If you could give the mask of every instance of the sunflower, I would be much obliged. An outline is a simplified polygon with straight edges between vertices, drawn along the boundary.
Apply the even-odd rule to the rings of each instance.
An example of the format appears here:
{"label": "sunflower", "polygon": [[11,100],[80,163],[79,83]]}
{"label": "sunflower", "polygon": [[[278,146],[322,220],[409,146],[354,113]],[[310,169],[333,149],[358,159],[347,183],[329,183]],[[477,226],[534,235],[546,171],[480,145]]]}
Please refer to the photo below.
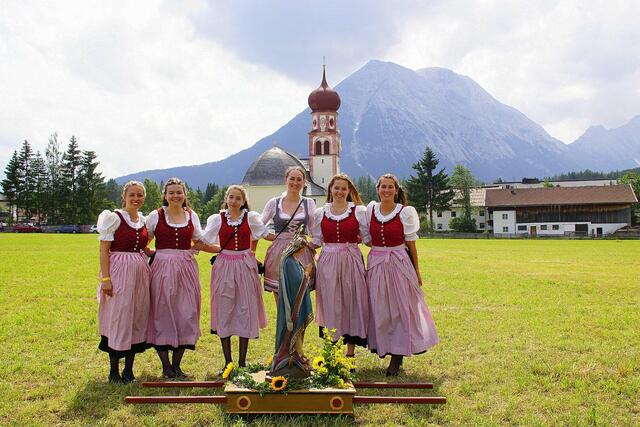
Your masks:
{"label": "sunflower", "polygon": [[314,358],[312,363],[312,367],[317,370],[322,367],[325,363],[325,359],[321,356],[318,356]]}
{"label": "sunflower", "polygon": [[272,378],[271,383],[271,389],[275,391],[283,391],[287,384],[287,379],[283,376],[277,376]]}
{"label": "sunflower", "polygon": [[234,366],[232,362],[230,362],[226,367],[223,372],[222,377],[223,379],[227,379],[230,376],[234,369]]}

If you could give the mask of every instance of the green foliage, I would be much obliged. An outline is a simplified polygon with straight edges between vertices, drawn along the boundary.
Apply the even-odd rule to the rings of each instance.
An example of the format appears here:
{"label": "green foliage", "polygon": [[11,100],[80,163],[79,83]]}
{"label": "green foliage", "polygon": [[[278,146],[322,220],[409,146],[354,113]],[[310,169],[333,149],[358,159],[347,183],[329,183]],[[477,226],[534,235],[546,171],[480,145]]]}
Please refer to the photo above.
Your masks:
{"label": "green foliage", "polygon": [[[18,155],[16,150],[14,150],[13,154],[8,163],[5,169],[5,177],[0,184],[1,185],[3,194],[6,198],[8,200],[10,211],[11,212],[16,204],[20,190],[20,182],[18,178]],[[10,214],[8,222],[13,223],[13,218]]]}
{"label": "green foliage", "polygon": [[442,211],[448,209],[454,194],[449,187],[449,178],[442,167],[439,172],[434,173],[440,161],[430,147],[426,147],[423,157],[411,167],[417,172],[415,176],[411,175],[407,182],[407,188],[412,205],[416,208],[418,212],[427,212],[429,220],[428,222],[429,230],[433,231],[433,211]]}
{"label": "green foliage", "polygon": [[594,171],[587,169],[581,171],[575,172],[570,172],[550,177],[550,181],[565,180],[595,179],[617,179],[621,177],[630,172],[636,173],[640,173],[640,168],[632,168],[634,169],[617,170],[609,172],[602,172]]}
{"label": "green foliage", "polygon": [[365,205],[369,203],[370,201],[377,200],[376,187],[375,189],[376,182],[369,176],[361,176],[356,179],[354,183],[359,193],[362,200]]}
{"label": "green foliage", "polygon": [[[462,165],[456,165],[450,180],[450,184],[456,191],[456,203],[463,207],[463,213],[464,223],[462,224],[458,221],[455,223],[457,224],[465,229],[470,228],[471,224],[471,202],[470,197],[471,189],[479,183],[475,178],[470,170]],[[475,224],[473,228],[475,229]]]}
{"label": "green foliage", "polygon": [[224,186],[225,187],[218,187],[218,190],[204,206],[202,210],[202,219],[205,220],[210,216],[219,212],[222,207],[224,200],[225,194],[228,187]]}
{"label": "green foliage", "polygon": [[449,228],[456,232],[469,232],[469,233],[477,231],[476,220],[469,217],[463,216],[452,218],[449,222]]}
{"label": "green foliage", "polygon": [[[640,167],[638,172],[627,172],[617,181],[621,184],[630,184],[635,194],[637,199],[640,200]],[[636,224],[640,223],[640,203],[636,203],[632,205],[632,223]]]}
{"label": "green foliage", "polygon": [[554,187],[552,183],[550,182],[548,178],[545,178],[542,185],[543,185],[543,188],[552,188]]}
{"label": "green foliage", "polygon": [[162,204],[163,199],[162,192],[161,188],[156,182],[146,178],[143,183],[146,190],[146,194],[145,201],[141,209],[144,214],[148,214],[155,209],[159,208]]}
{"label": "green foliage", "polygon": [[320,354],[312,359],[312,374],[309,380],[311,384],[314,388],[322,388],[331,387],[344,388],[348,382],[351,382],[351,369],[355,368],[354,359],[345,356],[346,346],[343,341],[343,336],[334,342],[334,336],[336,329],[329,330],[325,327],[323,330],[323,345],[321,349]]}

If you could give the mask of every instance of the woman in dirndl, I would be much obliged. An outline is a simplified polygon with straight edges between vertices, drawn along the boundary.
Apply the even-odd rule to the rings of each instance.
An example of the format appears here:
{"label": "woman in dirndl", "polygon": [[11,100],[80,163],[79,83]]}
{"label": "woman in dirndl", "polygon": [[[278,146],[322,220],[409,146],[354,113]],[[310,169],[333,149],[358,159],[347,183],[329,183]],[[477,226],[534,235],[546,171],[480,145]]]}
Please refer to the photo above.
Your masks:
{"label": "woman in dirndl", "polygon": [[[188,207],[186,183],[177,178],[171,178],[165,184],[163,190],[163,206],[148,215],[147,224],[150,240],[154,238],[156,251],[151,267],[150,306],[149,320],[147,332],[147,342],[155,348],[162,363],[162,375],[166,378],[183,378],[188,376],[181,370],[181,361],[186,349],[194,350],[201,333],[199,325],[201,302],[201,295],[198,266],[194,256],[196,252],[192,247],[192,242],[199,242],[202,236],[201,225],[197,214]],[[168,357],[172,351],[172,359]]]}
{"label": "woman in dirndl", "polygon": [[[146,333],[149,309],[149,295],[150,271],[144,251],[147,245],[147,230],[145,226],[145,219],[138,211],[144,203],[146,193],[142,182],[130,181],[124,185],[122,193],[122,209],[117,209],[112,212],[105,210],[100,214],[97,222],[100,244],[100,286],[98,292],[99,309],[98,316],[101,339],[99,349],[109,354],[110,364],[109,383],[127,383],[135,380],[133,369],[135,355],[146,350]],[[121,357],[125,359],[124,371],[119,372],[119,361]]]}
{"label": "woman in dirndl", "polygon": [[387,355],[391,355],[390,363],[386,371],[386,376],[397,376],[402,364],[403,357],[422,353],[440,341],[430,312],[424,298],[415,242],[419,228],[419,217],[414,207],[408,206],[405,194],[396,177],[391,174],[385,174],[378,179],[376,189],[380,202],[371,202],[367,207],[366,215],[369,228],[369,236],[364,236],[364,240],[372,245],[367,260],[367,281],[370,305],[370,319],[368,333],[368,343],[370,350],[383,358]]}
{"label": "woman in dirndl", "polygon": [[[293,238],[294,234],[302,227],[307,235],[314,226],[314,214],[316,207],[314,200],[303,196],[302,191],[305,185],[306,173],[301,166],[291,166],[285,172],[286,193],[282,196],[270,199],[265,206],[261,219],[263,223],[267,224],[272,220],[275,233],[270,234],[266,240],[274,240],[266,252],[264,263],[265,268],[264,281],[264,289],[274,293],[276,305],[278,301],[278,294],[279,269],[282,254]],[[315,252],[308,244],[302,251],[300,258],[301,264],[315,266]],[[309,286],[313,287],[313,283]]]}
{"label": "woman in dirndl", "polygon": [[328,187],[327,204],[316,210],[313,234],[313,242],[315,246],[323,246],[317,262],[315,297],[316,301],[316,321],[320,328],[321,337],[324,328],[336,330],[336,337],[342,336],[347,346],[347,357],[355,357],[355,345],[366,346],[369,317],[369,298],[366,284],[364,261],[359,246],[361,235],[367,233],[366,211],[356,187],[346,174],[337,174],[330,180]]}
{"label": "woman in dirndl", "polygon": [[226,366],[232,362],[231,336],[239,336],[239,349],[238,366],[245,367],[249,339],[259,338],[259,329],[265,328],[267,324],[266,314],[262,296],[262,291],[255,254],[251,249],[251,244],[268,234],[268,230],[261,221],[260,214],[250,210],[244,186],[232,185],[226,191],[223,207],[220,213],[209,216],[202,239],[209,245],[216,245],[214,252],[219,252],[212,267],[210,285],[211,333],[219,335]]}

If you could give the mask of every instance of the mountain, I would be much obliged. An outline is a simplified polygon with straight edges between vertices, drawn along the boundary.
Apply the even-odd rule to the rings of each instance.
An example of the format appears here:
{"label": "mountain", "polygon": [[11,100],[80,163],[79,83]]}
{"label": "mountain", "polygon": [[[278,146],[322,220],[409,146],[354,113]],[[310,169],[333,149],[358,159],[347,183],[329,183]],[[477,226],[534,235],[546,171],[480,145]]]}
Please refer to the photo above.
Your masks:
{"label": "mountain", "polygon": [[580,165],[581,169],[588,169],[600,171],[608,171],[614,169],[637,168],[640,164],[640,116],[636,116],[626,124],[614,129],[607,129],[602,126],[592,126],[574,142],[568,145],[568,153],[572,160]]}
{"label": "mountain", "polygon": [[[524,176],[546,176],[579,168],[571,159],[566,145],[552,137],[540,126],[515,109],[499,102],[471,79],[442,68],[427,68],[416,71],[391,63],[372,60],[335,87],[342,100],[338,123],[342,138],[341,169],[352,176],[370,175],[374,177],[390,171],[401,177],[406,177],[413,172],[411,165],[421,157],[427,144],[438,154],[442,166],[451,171],[455,164],[462,164],[470,168],[479,179],[488,181],[500,177],[504,179],[519,179]],[[307,133],[310,128],[310,110],[306,109],[273,134],[262,139],[251,147],[220,161],[200,165],[141,172],[118,178],[119,182],[134,179],[148,178],[158,181],[174,176],[182,177],[193,187],[204,187],[207,182],[227,184],[241,181],[245,172],[253,160],[274,143],[286,150],[307,158]]]}

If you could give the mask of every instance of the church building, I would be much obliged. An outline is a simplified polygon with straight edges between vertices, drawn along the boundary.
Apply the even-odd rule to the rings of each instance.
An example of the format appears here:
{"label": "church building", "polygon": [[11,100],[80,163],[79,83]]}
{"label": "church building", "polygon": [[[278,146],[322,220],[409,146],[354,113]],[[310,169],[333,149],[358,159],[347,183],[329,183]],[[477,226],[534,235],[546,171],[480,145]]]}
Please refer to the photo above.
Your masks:
{"label": "church building", "polygon": [[306,170],[306,185],[303,191],[303,195],[314,199],[318,206],[322,206],[326,201],[327,187],[332,176],[340,172],[340,159],[341,143],[338,125],[338,112],[341,102],[338,93],[328,85],[324,68],[322,81],[319,87],[309,94],[308,103],[311,110],[310,130],[308,134],[308,159],[299,158],[275,145],[261,154],[249,167],[243,179],[242,184],[247,190],[252,209],[261,210],[268,200],[281,194],[286,191],[284,176],[286,169],[291,166],[300,166]]}

